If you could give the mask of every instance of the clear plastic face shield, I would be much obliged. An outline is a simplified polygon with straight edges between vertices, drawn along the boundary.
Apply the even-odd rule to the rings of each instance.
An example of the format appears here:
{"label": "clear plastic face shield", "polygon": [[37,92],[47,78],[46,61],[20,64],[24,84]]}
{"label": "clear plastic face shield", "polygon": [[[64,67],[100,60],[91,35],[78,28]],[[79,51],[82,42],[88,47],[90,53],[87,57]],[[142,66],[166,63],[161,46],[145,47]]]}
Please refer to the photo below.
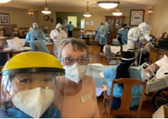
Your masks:
{"label": "clear plastic face shield", "polygon": [[33,23],[32,25],[33,29],[37,29],[38,28],[38,24],[37,23]]}
{"label": "clear plastic face shield", "polygon": [[[49,72],[43,72],[39,73],[18,73],[14,75],[4,75],[2,76],[1,89],[1,110],[0,117],[3,118],[52,118],[61,117],[63,102],[63,94],[60,93],[65,91],[64,90],[64,84],[63,86],[64,79],[65,78],[61,76],[65,74],[63,73],[58,73],[60,72],[55,73]],[[56,80],[57,77],[61,77],[60,80]]]}

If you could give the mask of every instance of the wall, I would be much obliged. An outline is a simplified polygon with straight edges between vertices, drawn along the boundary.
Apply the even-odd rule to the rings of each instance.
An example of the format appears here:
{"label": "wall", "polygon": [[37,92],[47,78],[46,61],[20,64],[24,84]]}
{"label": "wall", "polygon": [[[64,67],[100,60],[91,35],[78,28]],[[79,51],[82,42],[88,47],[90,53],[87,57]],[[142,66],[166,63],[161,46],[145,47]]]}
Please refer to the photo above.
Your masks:
{"label": "wall", "polygon": [[37,12],[34,12],[33,16],[31,16],[28,14],[29,10],[16,8],[4,7],[0,6],[0,13],[8,13],[10,16],[10,24],[17,24],[18,27],[29,27],[33,24],[32,23],[37,21]]}
{"label": "wall", "polygon": [[[91,14],[92,12],[92,17],[88,18],[86,18],[86,22],[87,21],[89,22],[94,21],[94,25],[93,26],[89,25],[85,25],[85,30],[93,30],[97,29],[97,28],[100,24],[100,23],[105,21],[105,16],[112,16],[112,12],[116,10],[115,9],[107,11],[108,10],[97,8],[98,9],[94,8],[95,9],[91,8],[90,11]],[[130,11],[132,9],[138,9],[136,8],[121,8],[120,11],[124,13],[123,14],[122,16],[125,16],[124,24],[125,23],[129,25]],[[148,15],[146,10],[144,9],[146,11],[145,13],[144,20],[145,22],[148,21]]]}
{"label": "wall", "polygon": [[[53,19],[53,22],[50,22],[50,20],[46,21],[44,20],[44,16],[39,8],[37,8],[37,13],[35,10],[33,16],[29,16],[28,13],[29,10],[23,9],[6,7],[0,6],[0,9],[1,13],[9,13],[10,15],[10,23],[13,24],[17,24],[19,28],[20,27],[27,27],[32,26],[30,25],[34,22],[40,23],[39,24],[40,27],[49,26],[48,32],[46,33],[50,33],[51,30],[55,28],[56,22],[56,17],[60,17],[60,16],[64,19],[69,15],[74,15],[79,17],[78,22],[79,23],[80,23],[80,19],[83,18],[83,14],[86,10],[86,8],[50,8],[51,11],[52,9],[52,14],[49,15],[49,17]],[[85,18],[86,22],[89,22],[89,24],[92,20],[94,23],[94,25],[85,25],[85,30],[96,30],[100,23],[105,21],[105,16],[111,16],[113,11],[115,11],[115,9],[111,10],[108,11],[99,7],[91,7],[93,8],[89,8],[89,10],[92,15],[93,16],[89,18]],[[125,23],[129,24],[129,20],[130,10],[133,9],[138,9],[136,8],[121,8],[120,10],[124,13],[123,16],[125,16]],[[148,22],[148,15],[146,11],[145,16],[145,21]],[[78,36],[79,32],[78,30],[75,34],[75,36]],[[80,28],[80,24],[79,24],[77,28]],[[141,9],[143,8],[138,8]]]}
{"label": "wall", "polygon": [[160,37],[161,34],[166,31],[167,33],[168,31],[168,9],[167,4],[168,6],[168,0],[162,0],[162,1],[157,4],[157,5],[152,8],[153,12],[153,13],[149,15],[149,23],[152,27],[151,34],[155,35],[156,37]]}
{"label": "wall", "polygon": [[[56,21],[56,12],[52,12],[52,13],[48,15],[50,19],[47,21],[44,20],[44,16],[46,16],[40,12],[42,11],[39,11],[37,15],[38,21],[37,19],[39,26],[40,27],[44,28],[44,26],[49,26],[49,28],[46,33],[49,34],[51,30],[55,29]],[[53,19],[53,21],[51,21],[49,20]]]}

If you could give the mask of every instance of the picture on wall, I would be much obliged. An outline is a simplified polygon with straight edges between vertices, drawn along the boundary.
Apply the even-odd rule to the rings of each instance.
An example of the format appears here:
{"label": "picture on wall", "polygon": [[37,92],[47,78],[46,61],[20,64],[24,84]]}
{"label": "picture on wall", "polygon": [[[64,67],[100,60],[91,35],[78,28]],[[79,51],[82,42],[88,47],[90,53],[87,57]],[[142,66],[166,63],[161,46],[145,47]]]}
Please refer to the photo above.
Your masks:
{"label": "picture on wall", "polygon": [[9,15],[10,14],[4,13],[0,13],[0,25],[9,25],[9,20],[10,22]]}
{"label": "picture on wall", "polygon": [[132,26],[137,26],[141,23],[144,22],[144,16],[145,10],[134,10],[134,9],[130,11],[130,16],[129,25]]}

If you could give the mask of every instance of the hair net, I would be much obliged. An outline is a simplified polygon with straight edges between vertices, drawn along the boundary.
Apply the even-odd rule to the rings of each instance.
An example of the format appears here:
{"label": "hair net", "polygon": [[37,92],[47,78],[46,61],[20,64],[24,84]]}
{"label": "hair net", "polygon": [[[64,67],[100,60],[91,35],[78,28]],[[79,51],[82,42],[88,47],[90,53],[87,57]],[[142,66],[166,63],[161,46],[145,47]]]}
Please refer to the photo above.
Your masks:
{"label": "hair net", "polygon": [[58,29],[59,27],[63,27],[62,26],[59,22],[56,26],[56,29]]}
{"label": "hair net", "polygon": [[37,23],[33,23],[32,26],[34,27],[38,27],[38,24]]}

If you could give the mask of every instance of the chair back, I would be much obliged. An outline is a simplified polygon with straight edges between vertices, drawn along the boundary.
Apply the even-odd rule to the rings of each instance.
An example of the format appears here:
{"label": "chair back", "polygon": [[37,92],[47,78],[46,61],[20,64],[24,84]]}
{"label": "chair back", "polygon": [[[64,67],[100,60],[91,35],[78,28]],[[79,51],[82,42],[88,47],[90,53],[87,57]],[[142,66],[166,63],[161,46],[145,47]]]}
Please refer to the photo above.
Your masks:
{"label": "chair back", "polygon": [[[128,78],[123,78],[119,79],[113,80],[111,91],[110,101],[109,108],[109,112],[113,115],[120,115],[125,116],[123,115],[128,116],[139,117],[141,109],[144,99],[145,96],[146,82],[139,81],[138,79]],[[132,89],[134,85],[135,84],[144,86],[143,87],[140,98],[140,100],[139,104],[138,109],[137,111],[131,111],[129,107],[130,104],[132,99]],[[119,109],[117,110],[113,110],[111,109],[111,105],[113,101],[112,102],[113,98],[113,94],[112,91],[113,93],[114,83],[115,85],[118,84],[123,84],[123,91],[122,95],[120,99],[121,99],[121,104]],[[107,116],[110,117],[110,115]]]}

